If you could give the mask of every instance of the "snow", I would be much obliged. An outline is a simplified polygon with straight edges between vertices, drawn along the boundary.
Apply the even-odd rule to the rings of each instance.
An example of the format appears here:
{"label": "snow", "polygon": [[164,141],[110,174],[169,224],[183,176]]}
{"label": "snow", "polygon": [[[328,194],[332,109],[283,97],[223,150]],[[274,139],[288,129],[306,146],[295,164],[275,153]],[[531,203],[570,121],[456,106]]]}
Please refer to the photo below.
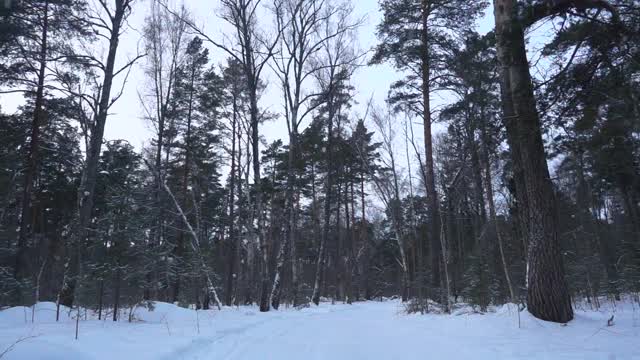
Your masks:
{"label": "snow", "polygon": [[[640,310],[627,301],[597,312],[576,310],[576,319],[565,326],[535,319],[525,311],[521,313],[521,328],[518,328],[518,320],[515,306],[503,306],[485,314],[475,313],[468,308],[459,309],[452,315],[426,314],[406,315],[398,301],[356,303],[352,305],[323,303],[318,307],[291,309],[261,313],[254,307],[225,308],[221,311],[195,311],[164,303],[156,303],[152,312],[143,307],[135,309],[135,322],[119,321],[89,319],[80,321],[80,339],[74,340],[75,315],[63,309],[60,323],[55,323],[55,303],[39,303],[36,308],[35,323],[31,323],[31,308],[18,307],[0,311],[0,354],[19,339],[24,339],[3,356],[2,360],[31,359],[53,360],[150,359],[170,360],[221,359],[237,360],[242,359],[328,359],[332,360],[385,359],[588,359],[609,360],[640,359]],[[614,326],[606,327],[607,320],[615,313]]]}

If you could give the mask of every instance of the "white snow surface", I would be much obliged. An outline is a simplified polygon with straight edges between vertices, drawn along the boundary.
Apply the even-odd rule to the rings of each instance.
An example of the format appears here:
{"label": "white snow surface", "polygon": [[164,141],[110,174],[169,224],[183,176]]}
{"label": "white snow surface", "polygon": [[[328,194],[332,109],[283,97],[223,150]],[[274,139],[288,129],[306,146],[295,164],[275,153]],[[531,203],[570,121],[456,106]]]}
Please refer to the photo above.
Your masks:
{"label": "white snow surface", "polygon": [[[261,313],[254,307],[231,307],[221,310],[195,311],[164,303],[156,303],[153,312],[141,307],[135,311],[135,322],[103,320],[81,319],[79,340],[74,340],[75,321],[66,308],[61,314],[61,322],[55,323],[55,303],[40,303],[36,305],[35,321],[31,322],[31,308],[18,307],[0,311],[0,354],[20,339],[11,350],[0,356],[4,360],[28,359],[41,360],[127,360],[158,359],[162,360],[227,359],[231,360],[250,359],[304,360],[415,359],[581,359],[613,360],[640,359],[640,309],[629,301],[605,306],[599,311],[576,310],[576,318],[565,326],[535,319],[525,311],[521,313],[521,329],[514,305],[500,307],[489,313],[481,314],[460,310],[451,315],[433,314],[407,315],[398,301],[370,302],[350,304],[325,304],[300,310],[290,309]],[[607,326],[607,319],[615,313],[614,326]]]}

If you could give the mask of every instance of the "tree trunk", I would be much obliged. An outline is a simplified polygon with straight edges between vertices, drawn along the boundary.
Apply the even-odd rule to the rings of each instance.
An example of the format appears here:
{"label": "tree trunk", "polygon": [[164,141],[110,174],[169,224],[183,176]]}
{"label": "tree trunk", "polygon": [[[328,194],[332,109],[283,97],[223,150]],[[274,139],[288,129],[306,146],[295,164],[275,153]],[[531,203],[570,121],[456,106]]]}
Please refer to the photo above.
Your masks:
{"label": "tree trunk", "polygon": [[316,268],[312,300],[314,304],[319,305],[322,279],[322,275],[324,271],[325,263],[326,242],[329,236],[330,221],[331,213],[331,203],[332,199],[334,170],[333,151],[333,131],[335,110],[333,105],[330,100],[329,107],[329,111],[327,129],[327,148],[326,152],[328,168],[325,183],[324,219],[324,221],[316,263]]}
{"label": "tree trunk", "polygon": [[[424,294],[423,289],[424,280],[423,277],[423,250],[422,237],[418,234],[416,221],[417,215],[415,209],[412,171],[411,158],[409,148],[409,132],[407,127],[413,125],[407,122],[405,124],[405,154],[407,162],[408,177],[410,201],[410,209],[412,221],[410,224],[414,242],[413,259],[413,281],[416,292],[416,296],[419,302],[422,303]],[[413,136],[413,130],[411,130],[411,136]]]}
{"label": "tree trunk", "polygon": [[396,169],[395,158],[394,154],[390,146],[389,152],[393,182],[393,199],[386,205],[390,206],[390,211],[392,218],[392,222],[395,232],[396,240],[398,244],[400,255],[400,262],[402,273],[402,288],[401,293],[403,303],[404,302],[408,301],[409,293],[409,279],[405,240],[405,234],[402,228],[401,219],[402,206],[400,198],[398,177]]}
{"label": "tree trunk", "polygon": [[114,275],[114,290],[113,311],[113,315],[112,319],[114,322],[118,320],[118,316],[120,305],[120,301],[121,279],[121,270],[119,260],[117,263],[117,268]]}
{"label": "tree trunk", "polygon": [[103,302],[104,294],[104,281],[103,279],[99,281],[98,303],[98,320],[102,319]]}
{"label": "tree trunk", "polygon": [[426,193],[428,200],[428,204],[429,216],[431,220],[431,261],[432,287],[437,288],[441,286],[440,266],[441,262],[440,221],[438,194],[436,190],[433,152],[430,103],[430,57],[428,49],[429,39],[429,29],[428,20],[431,9],[431,3],[427,0],[422,0],[422,7],[421,12],[422,20],[421,39],[424,50],[422,53],[422,91],[423,107],[425,162],[425,178]]}
{"label": "tree trunk", "polygon": [[366,215],[365,210],[366,212],[365,194],[364,187],[365,183],[364,178],[364,174],[361,174],[360,182],[361,200],[361,211],[362,215],[361,224],[361,238],[362,244],[364,251],[363,272],[364,294],[365,300],[371,300],[371,290],[369,278],[370,247],[367,235]]}
{"label": "tree trunk", "polygon": [[225,294],[225,304],[230,307],[232,304],[234,292],[234,283],[237,276],[238,250],[239,251],[236,237],[235,218],[235,203],[236,169],[236,137],[237,117],[238,111],[236,93],[234,90],[233,99],[232,132],[232,143],[231,158],[229,206],[229,240],[230,248],[229,253],[230,257],[229,262],[229,266],[227,274]]}
{"label": "tree trunk", "polygon": [[100,98],[99,107],[95,117],[94,126],[91,133],[89,148],[86,155],[86,162],[79,191],[79,210],[76,241],[72,249],[72,256],[68,268],[69,273],[61,290],[60,303],[71,308],[73,304],[77,285],[81,272],[81,257],[84,243],[87,239],[91,219],[99,159],[108,112],[111,104],[111,90],[113,82],[116,56],[119,40],[121,26],[127,9],[123,7],[122,1],[117,0],[115,12],[112,19],[112,26],[109,47]]}
{"label": "tree trunk", "polygon": [[44,106],[44,86],[47,64],[48,41],[49,13],[49,1],[45,1],[44,6],[43,23],[40,47],[40,52],[39,67],[33,118],[31,130],[29,149],[27,157],[27,166],[23,184],[20,224],[18,236],[18,250],[15,259],[14,276],[16,280],[20,280],[27,265],[27,239],[30,229],[31,217],[31,202],[34,180],[37,173],[39,161],[39,147],[41,128],[44,121],[43,104]]}
{"label": "tree trunk", "polygon": [[519,144],[519,157],[512,152],[513,161],[521,166],[524,176],[525,189],[517,189],[526,191],[529,210],[527,218],[528,234],[527,284],[528,290],[527,299],[529,312],[540,319],[557,322],[568,322],[574,317],[568,288],[564,274],[564,266],[558,238],[557,209],[542,139],[541,126],[536,107],[525,47],[524,30],[517,16],[517,3],[513,0],[494,0],[494,11],[496,27],[498,57],[502,67],[502,87],[503,105],[511,103],[514,111],[504,113],[510,138]]}
{"label": "tree trunk", "polygon": [[350,217],[347,215],[347,225],[348,237],[347,256],[345,260],[346,275],[346,285],[345,294],[347,298],[347,303],[351,304],[353,300],[354,296],[353,284],[354,272],[355,267],[354,266],[355,251],[354,249],[356,236],[355,233],[355,199],[354,184],[355,178],[351,178],[349,185],[349,189],[350,199],[349,197],[345,199],[345,204],[346,212],[349,213],[349,205],[351,206],[350,213]]}
{"label": "tree trunk", "polygon": [[442,297],[444,298],[443,302],[445,305],[445,313],[451,313],[450,294],[451,296],[449,273],[448,266],[447,245],[443,221],[441,221],[441,232],[440,236],[442,253],[442,261],[444,273],[444,288],[445,292]]}
{"label": "tree trunk", "polygon": [[[182,182],[182,197],[183,207],[186,209],[188,201],[189,179],[190,174],[191,152],[191,130],[193,107],[195,87],[194,89],[195,79],[195,64],[193,64],[191,70],[189,99],[187,115],[187,127],[185,137],[185,153],[184,170]],[[179,262],[184,255],[184,231],[179,231],[178,239],[174,253],[175,257]],[[177,302],[179,298],[181,279],[180,273],[177,273],[174,285],[172,302]]]}
{"label": "tree trunk", "polygon": [[512,282],[504,249],[504,242],[502,236],[500,227],[497,218],[493,193],[491,166],[491,159],[489,149],[489,137],[487,133],[485,121],[483,121],[481,126],[482,144],[482,152],[484,164],[484,175],[486,186],[487,202],[488,202],[490,221],[493,223],[496,234],[502,265],[510,296],[510,301],[513,303],[517,302],[514,289]]}
{"label": "tree trunk", "polygon": [[608,286],[607,290],[612,292],[617,299],[620,294],[618,287],[619,276],[615,264],[615,258],[612,253],[610,244],[608,244],[609,240],[602,237],[599,231],[596,220],[592,212],[593,204],[591,200],[591,190],[585,178],[583,156],[582,152],[579,150],[574,152],[577,180],[578,180],[577,199],[580,222],[585,229],[589,241],[593,241],[600,249],[599,253],[601,262],[604,266],[607,277]]}
{"label": "tree trunk", "polygon": [[[298,307],[299,279],[299,268],[297,250],[296,245],[296,241],[291,241],[289,244],[290,251],[291,267],[291,274],[292,278],[291,289],[292,293],[291,295],[291,299],[293,307]],[[299,206],[300,208],[299,197],[296,201],[296,207],[295,216],[293,220],[294,226],[296,226],[298,219],[298,215],[300,211]],[[296,228],[292,229],[295,233]]]}
{"label": "tree trunk", "polygon": [[[261,250],[261,274],[260,307],[260,312],[267,312],[270,308],[269,299],[270,291],[269,262],[268,246],[263,231],[263,223],[264,219],[263,212],[263,198],[260,172],[259,125],[258,103],[257,94],[258,80],[252,75],[249,82],[250,113],[251,135],[251,144],[255,194],[255,202],[254,206],[255,212],[255,216],[254,220],[256,224],[255,230]],[[249,68],[253,68],[253,64],[249,64]]]}
{"label": "tree trunk", "polygon": [[285,197],[285,218],[286,223],[285,230],[285,237],[283,242],[281,242],[276,262],[276,268],[273,283],[270,302],[274,309],[278,309],[280,301],[282,282],[282,273],[285,262],[285,258],[290,246],[295,246],[295,217],[296,219],[295,209],[296,185],[295,187],[296,177],[295,170],[298,147],[298,136],[296,120],[297,118],[296,109],[293,109],[291,117],[292,119],[291,129],[289,133],[289,137],[290,143],[288,155],[287,178],[287,187]]}
{"label": "tree trunk", "polygon": [[[484,197],[485,197],[482,179],[482,173],[481,169],[477,143],[475,139],[475,125],[471,124],[466,137],[467,146],[469,149],[471,156],[471,167],[473,178],[475,201],[476,203],[474,204],[478,211],[479,218],[475,222],[474,226],[477,233],[481,229],[486,221],[487,217]],[[470,123],[475,120],[469,119]]]}

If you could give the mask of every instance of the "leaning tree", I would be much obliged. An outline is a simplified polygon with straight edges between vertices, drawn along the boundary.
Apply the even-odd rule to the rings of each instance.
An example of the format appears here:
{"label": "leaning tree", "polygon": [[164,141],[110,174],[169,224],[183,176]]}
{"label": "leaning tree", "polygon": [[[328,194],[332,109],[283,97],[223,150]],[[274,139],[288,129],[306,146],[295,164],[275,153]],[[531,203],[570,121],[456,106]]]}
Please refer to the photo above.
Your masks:
{"label": "leaning tree", "polygon": [[603,9],[608,11],[613,18],[617,17],[615,9],[605,0],[571,0],[539,1],[493,0],[497,42],[497,54],[501,67],[501,84],[503,116],[507,131],[507,137],[514,166],[517,201],[524,218],[521,224],[528,245],[527,266],[527,302],[529,312],[540,319],[558,322],[567,322],[574,317],[558,237],[559,228],[556,202],[545,154],[540,118],[537,109],[525,44],[525,31],[533,25],[546,18],[564,15],[571,11],[589,12],[593,9],[599,14]]}

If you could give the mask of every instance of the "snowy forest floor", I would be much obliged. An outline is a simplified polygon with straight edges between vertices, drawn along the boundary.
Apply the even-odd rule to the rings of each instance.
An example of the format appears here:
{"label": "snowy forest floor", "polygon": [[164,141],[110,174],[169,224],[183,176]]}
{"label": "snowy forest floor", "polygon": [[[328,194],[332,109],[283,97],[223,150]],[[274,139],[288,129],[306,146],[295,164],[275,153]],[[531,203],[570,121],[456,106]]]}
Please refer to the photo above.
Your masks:
{"label": "snowy forest floor", "polygon": [[[300,310],[290,309],[261,313],[254,307],[225,308],[221,311],[195,311],[164,303],[156,303],[153,312],[141,307],[135,311],[135,322],[116,322],[93,319],[80,321],[79,340],[74,340],[75,322],[66,310],[60,316],[65,318],[60,323],[55,323],[55,303],[41,303],[36,306],[35,321],[31,323],[31,308],[15,307],[0,312],[0,355],[2,359],[80,360],[91,359],[143,360],[242,359],[306,359],[350,359],[587,359],[609,360],[640,359],[640,309],[629,302],[603,305],[600,311],[576,310],[576,318],[566,326],[537,320],[525,311],[520,313],[522,327],[518,329],[518,316],[514,305],[499,307],[485,314],[473,313],[462,308],[453,314],[406,315],[402,304],[397,301],[356,303],[352,305],[323,303],[319,306]],[[615,313],[614,326],[607,326],[607,320]]]}

